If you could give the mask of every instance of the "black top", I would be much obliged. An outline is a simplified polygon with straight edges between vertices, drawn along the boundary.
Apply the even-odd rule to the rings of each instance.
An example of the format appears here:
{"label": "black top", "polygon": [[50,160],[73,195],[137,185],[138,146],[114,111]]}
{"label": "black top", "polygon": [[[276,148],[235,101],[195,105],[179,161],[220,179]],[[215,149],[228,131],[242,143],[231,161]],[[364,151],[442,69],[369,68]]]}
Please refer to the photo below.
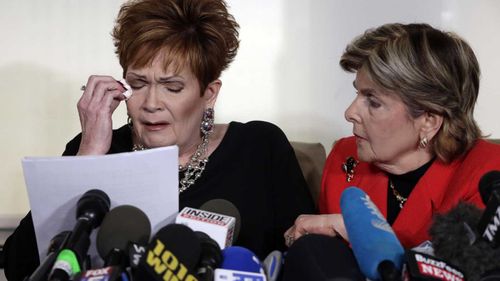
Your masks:
{"label": "black top", "polygon": [[[420,179],[425,173],[431,165],[435,159],[433,159],[420,167],[412,171],[400,175],[388,174],[389,180],[389,185],[391,181],[395,188],[400,195],[406,198],[408,198],[416,185]],[[387,207],[387,220],[390,225],[392,225],[396,219],[401,209],[399,206],[399,202],[396,198],[390,186],[388,185],[387,200],[388,200]]]}
{"label": "black top", "polygon": [[[260,121],[254,121],[246,123],[231,122],[222,141],[210,157],[205,170],[195,183],[180,195],[180,209],[186,206],[198,208],[204,203],[212,199],[224,199],[233,203],[241,214],[241,227],[238,239],[233,244],[248,248],[263,260],[272,250],[285,250],[283,234],[287,228],[293,225],[294,221],[299,214],[315,212],[312,199],[292,148],[283,132],[275,125]],[[38,266],[39,262],[31,215],[29,212],[15,231],[8,239],[4,247],[6,258],[5,274],[10,281],[21,280]],[[131,130],[127,125],[113,131],[113,138],[109,153],[132,151]],[[79,148],[81,133],[67,144],[63,155],[75,155]]]}

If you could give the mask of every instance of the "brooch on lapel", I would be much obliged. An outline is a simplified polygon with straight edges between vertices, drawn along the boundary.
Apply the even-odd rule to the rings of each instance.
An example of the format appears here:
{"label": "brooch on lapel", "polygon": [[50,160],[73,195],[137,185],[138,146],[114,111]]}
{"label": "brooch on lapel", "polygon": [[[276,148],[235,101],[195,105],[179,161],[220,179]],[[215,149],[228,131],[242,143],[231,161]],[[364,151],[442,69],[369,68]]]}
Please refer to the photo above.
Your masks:
{"label": "brooch on lapel", "polygon": [[346,174],[346,180],[347,182],[351,182],[354,176],[354,169],[357,165],[359,162],[354,157],[350,156],[348,157],[347,157],[345,162],[343,163],[342,164],[342,169]]}

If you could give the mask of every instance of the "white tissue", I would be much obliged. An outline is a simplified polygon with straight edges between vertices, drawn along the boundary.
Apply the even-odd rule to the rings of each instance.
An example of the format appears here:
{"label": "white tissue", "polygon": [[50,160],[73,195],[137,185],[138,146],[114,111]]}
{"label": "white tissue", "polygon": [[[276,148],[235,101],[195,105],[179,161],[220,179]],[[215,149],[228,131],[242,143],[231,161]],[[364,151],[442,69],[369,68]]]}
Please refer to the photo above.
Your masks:
{"label": "white tissue", "polygon": [[125,79],[123,79],[119,81],[123,86],[126,90],[126,91],[122,93],[126,98],[125,100],[128,100],[132,94],[132,90],[131,86],[127,83]]}

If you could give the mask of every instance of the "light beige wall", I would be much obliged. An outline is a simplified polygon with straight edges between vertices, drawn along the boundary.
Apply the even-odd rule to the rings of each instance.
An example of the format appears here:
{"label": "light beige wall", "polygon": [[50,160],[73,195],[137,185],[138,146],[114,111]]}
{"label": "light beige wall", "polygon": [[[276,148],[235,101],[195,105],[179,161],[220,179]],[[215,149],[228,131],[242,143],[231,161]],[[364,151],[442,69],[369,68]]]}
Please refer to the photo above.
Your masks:
{"label": "light beige wall", "polygon": [[[320,141],[328,148],[334,139],[351,133],[351,128],[343,117],[343,112],[355,94],[352,85],[353,75],[344,73],[338,68],[338,59],[344,47],[352,38],[368,28],[388,22],[428,22],[439,27],[453,30],[464,36],[477,52],[483,71],[482,85],[476,116],[485,133],[500,138],[500,125],[496,108],[500,105],[500,58],[497,54],[500,49],[500,2],[493,0],[464,1],[440,0],[380,0],[376,1],[364,0],[229,0],[230,8],[241,26],[241,48],[235,61],[227,72],[222,75],[223,87],[216,109],[217,122],[235,120],[246,121],[256,119],[268,120],[282,127],[290,139],[305,141]],[[3,124],[0,128],[2,160],[0,170],[0,217],[23,214],[29,209],[20,162],[23,156],[51,156],[61,154],[67,141],[80,131],[75,104],[81,93],[79,89],[90,74],[105,74],[120,77],[121,71],[114,54],[110,33],[115,16],[122,1],[116,0],[54,0],[48,1],[21,0],[17,1],[0,1],[0,93],[3,99],[0,115]],[[125,122],[125,109],[121,107],[115,117],[115,128]]]}

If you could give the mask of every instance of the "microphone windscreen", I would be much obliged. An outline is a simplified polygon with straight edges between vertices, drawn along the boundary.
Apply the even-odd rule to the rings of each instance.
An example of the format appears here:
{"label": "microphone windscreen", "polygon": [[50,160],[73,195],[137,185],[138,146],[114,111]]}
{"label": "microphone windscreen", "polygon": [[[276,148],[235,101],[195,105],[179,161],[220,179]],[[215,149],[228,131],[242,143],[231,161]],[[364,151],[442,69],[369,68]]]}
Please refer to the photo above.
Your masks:
{"label": "microphone windscreen", "polygon": [[178,280],[192,280],[194,271],[200,257],[201,251],[201,247],[200,242],[194,231],[185,225],[177,224],[169,224],[158,231],[151,240],[134,274],[134,280],[169,280],[175,276]]}
{"label": "microphone windscreen", "polygon": [[481,216],[481,210],[474,205],[461,202],[447,213],[435,215],[429,231],[433,245],[435,256],[448,262],[455,265],[463,271],[468,280],[478,280],[479,276],[488,270],[493,269],[500,263],[500,252],[491,248],[487,241],[481,239],[475,227]]}
{"label": "microphone windscreen", "polygon": [[114,208],[105,216],[96,237],[96,245],[99,255],[104,259],[114,249],[118,249],[126,253],[128,252],[128,247],[131,242],[141,245],[146,245],[149,240],[151,232],[151,225],[149,220],[145,213],[136,207],[129,205],[122,205]]}
{"label": "microphone windscreen", "polygon": [[224,215],[234,217],[236,221],[235,224],[235,228],[233,236],[233,241],[236,241],[238,237],[241,225],[241,217],[239,212],[235,205],[227,200],[221,199],[212,199],[203,204],[199,209],[203,210]]}
{"label": "microphone windscreen", "polygon": [[269,281],[274,281],[278,280],[282,265],[283,261],[283,255],[280,251],[276,250],[274,250],[264,259],[263,264],[267,276]]}
{"label": "microphone windscreen", "polygon": [[264,270],[262,265],[260,261],[256,255],[251,251],[243,247],[237,246],[232,246],[225,248],[222,252],[223,256],[223,260],[220,268],[225,269],[264,274]]}
{"label": "microphone windscreen", "polygon": [[97,189],[93,189],[86,191],[78,201],[76,211],[76,217],[77,219],[83,216],[87,213],[92,213],[92,219],[91,221],[93,229],[97,227],[101,224],[104,217],[110,208],[110,200],[108,196],[104,191]]}
{"label": "microphone windscreen", "polygon": [[349,187],[342,192],[340,205],[348,237],[354,254],[361,270],[366,277],[373,280],[380,280],[379,265],[384,261],[389,261],[393,263],[398,270],[401,270],[404,257],[404,249],[392,229],[376,206],[364,191],[356,187]]}
{"label": "microphone windscreen", "polygon": [[498,189],[500,188],[500,171],[490,171],[482,176],[479,182],[479,190],[482,200],[484,204],[487,204],[493,190]]}

